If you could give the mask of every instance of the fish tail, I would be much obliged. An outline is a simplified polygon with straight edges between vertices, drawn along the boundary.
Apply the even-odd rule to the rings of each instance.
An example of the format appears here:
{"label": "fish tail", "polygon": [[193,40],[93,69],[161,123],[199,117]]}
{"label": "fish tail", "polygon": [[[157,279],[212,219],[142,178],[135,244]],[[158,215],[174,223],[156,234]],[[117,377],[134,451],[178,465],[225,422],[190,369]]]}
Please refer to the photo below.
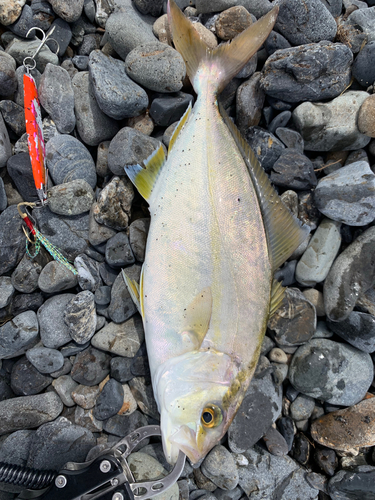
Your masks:
{"label": "fish tail", "polygon": [[278,12],[278,7],[274,7],[271,11],[255,23],[250,26],[230,42],[220,45],[214,49],[210,49],[200,37],[190,21],[184,15],[173,0],[168,0],[168,17],[171,29],[174,45],[185,61],[188,75],[197,94],[209,83],[214,94],[219,94],[231,80],[241,69],[261,46],[268,36],[272,29],[276,20]]}

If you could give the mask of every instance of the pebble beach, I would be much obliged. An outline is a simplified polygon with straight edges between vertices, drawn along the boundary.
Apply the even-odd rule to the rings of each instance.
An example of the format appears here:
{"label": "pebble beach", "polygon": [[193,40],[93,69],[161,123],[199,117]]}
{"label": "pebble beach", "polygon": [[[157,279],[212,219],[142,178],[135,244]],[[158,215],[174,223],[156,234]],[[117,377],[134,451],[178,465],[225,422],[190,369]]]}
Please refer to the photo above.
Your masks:
{"label": "pebble beach", "polygon": [[[148,206],[125,175],[124,166],[140,164],[162,143],[166,154],[172,133],[187,107],[196,101],[182,57],[174,48],[163,0],[0,0],[0,462],[59,472],[65,463],[90,461],[137,427],[160,422],[152,389],[142,321],[126,287],[121,270],[138,282],[144,257],[150,220]],[[285,205],[311,230],[309,237],[274,275],[288,289],[282,304],[268,324],[256,372],[241,406],[225,438],[194,467],[188,460],[179,481],[156,499],[169,500],[375,500],[375,55],[375,0],[175,0],[210,48],[232,39],[278,4],[278,19],[267,40],[218,98],[253,150]],[[25,126],[23,84],[24,58],[33,54],[40,44],[32,26],[52,35],[35,58],[36,66],[31,72],[37,86],[41,107],[48,173],[48,205],[30,210],[38,230],[75,266],[75,274],[44,249],[27,244],[17,203],[37,201]],[[163,456],[160,439],[145,440],[128,459],[136,481],[166,474],[171,468]],[[0,500],[14,500],[24,488],[0,482]]]}

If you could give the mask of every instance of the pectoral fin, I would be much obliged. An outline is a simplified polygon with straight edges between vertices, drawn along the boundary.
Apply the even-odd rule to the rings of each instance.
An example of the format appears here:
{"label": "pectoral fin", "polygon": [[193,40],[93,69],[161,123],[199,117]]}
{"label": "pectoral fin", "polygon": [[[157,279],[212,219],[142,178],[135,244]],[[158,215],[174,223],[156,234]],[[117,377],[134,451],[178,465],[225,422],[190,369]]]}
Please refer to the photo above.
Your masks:
{"label": "pectoral fin", "polygon": [[271,297],[269,313],[269,318],[271,318],[280,306],[283,300],[285,292],[285,288],[281,285],[281,283],[274,279],[273,282],[271,292]]}
{"label": "pectoral fin", "polygon": [[195,348],[199,349],[208,330],[212,312],[212,293],[210,287],[206,287],[200,292],[196,296],[184,311],[184,314],[181,333],[188,336],[193,343]]}
{"label": "pectoral fin", "polygon": [[134,280],[127,276],[123,269],[122,271],[123,277],[127,288],[132,299],[137,308],[138,312],[143,316],[141,304],[140,295],[139,284]]}

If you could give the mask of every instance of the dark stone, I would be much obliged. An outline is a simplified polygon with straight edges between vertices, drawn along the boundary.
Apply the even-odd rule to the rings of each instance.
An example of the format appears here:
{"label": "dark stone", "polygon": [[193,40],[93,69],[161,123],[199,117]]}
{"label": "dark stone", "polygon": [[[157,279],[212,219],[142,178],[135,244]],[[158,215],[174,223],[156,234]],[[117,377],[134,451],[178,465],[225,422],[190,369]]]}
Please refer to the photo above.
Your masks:
{"label": "dark stone", "polygon": [[299,151],[301,153],[303,153],[304,147],[304,142],[302,136],[297,131],[287,128],[282,127],[278,127],[275,132],[279,139],[284,143],[287,148],[292,148]]}
{"label": "dark stone", "polygon": [[329,480],[328,487],[328,492],[332,500],[355,500],[359,499],[364,500],[374,500],[375,496],[374,491],[375,471],[375,467],[363,465],[357,467],[353,470],[348,471],[342,470],[337,473],[334,477]]}
{"label": "dark stone", "polygon": [[82,290],[88,290],[94,293],[102,284],[99,272],[100,263],[85,254],[82,254],[75,258],[74,264],[78,272],[78,282]]}
{"label": "dark stone", "polygon": [[269,35],[264,44],[264,48],[265,48],[269,56],[273,54],[276,51],[282,49],[290,48],[292,46],[291,45],[285,37],[281,34],[273,30],[272,30]]}
{"label": "dark stone", "polygon": [[98,384],[109,374],[110,368],[110,361],[111,357],[105,353],[92,347],[78,353],[74,362],[71,373],[71,377],[78,383],[89,386],[93,386]]}
{"label": "dark stone", "polygon": [[95,300],[95,304],[100,305],[107,305],[110,303],[111,295],[111,287],[109,286],[101,286],[95,291],[95,295],[94,300]]}
{"label": "dark stone", "polygon": [[69,329],[64,320],[64,313],[68,303],[76,296],[73,294],[67,293],[53,296],[45,301],[45,303],[39,309],[37,315],[39,323],[41,340],[44,346],[55,349],[71,341],[71,337],[69,333]]}
{"label": "dark stone", "polygon": [[97,320],[95,308],[94,296],[92,292],[87,290],[81,292],[74,296],[74,297],[67,305],[64,312],[64,321],[68,326],[70,335],[75,342],[79,344],[84,344],[89,341],[96,331],[96,326]]}
{"label": "dark stone", "polygon": [[11,358],[19,356],[25,353],[27,349],[31,348],[37,343],[38,339],[39,327],[36,315],[34,311],[26,311],[16,316],[11,320],[0,326],[0,336],[1,340],[0,351],[0,359]]}
{"label": "dark stone", "polygon": [[50,374],[59,370],[63,367],[64,363],[64,357],[59,351],[55,349],[51,349],[43,347],[35,347],[28,350],[26,354],[26,357],[35,368],[40,372],[44,374]]}
{"label": "dark stone", "polygon": [[8,172],[22,197],[25,201],[34,202],[39,199],[37,193],[33,176],[29,153],[20,153],[10,157],[7,163]]}
{"label": "dark stone", "polygon": [[317,449],[314,454],[314,458],[316,462],[323,472],[325,472],[329,476],[333,476],[338,466],[338,459],[336,454],[334,450],[326,448],[322,449]]}
{"label": "dark stone", "polygon": [[133,362],[133,358],[117,357],[111,358],[110,369],[111,367],[110,376],[122,384],[123,384],[131,380],[134,376],[131,370]]}
{"label": "dark stone", "polygon": [[82,13],[84,2],[84,0],[50,0],[50,4],[51,4],[54,12],[60,17],[66,21],[70,23],[78,20]]}
{"label": "dark stone", "polygon": [[301,465],[305,466],[308,462],[310,457],[310,443],[307,437],[303,433],[298,433],[295,437],[291,453],[294,459],[298,461]]}
{"label": "dark stone", "polygon": [[26,294],[23,293],[15,296],[12,301],[11,307],[11,311],[14,316],[28,310],[37,311],[43,303],[43,298],[41,292],[32,292],[34,293]]}
{"label": "dark stone", "polygon": [[[26,38],[27,33],[32,27],[36,26],[35,22],[33,18],[33,12],[32,8],[28,4],[23,6],[21,14],[16,21],[7,27],[16,35]],[[32,39],[34,35],[35,35],[35,31],[30,34],[28,38]]]}
{"label": "dark stone", "polygon": [[127,289],[122,273],[119,273],[112,287],[111,294],[111,300],[108,311],[111,319],[113,321],[116,323],[121,323],[127,320],[137,312],[137,309]]}
{"label": "dark stone", "polygon": [[150,371],[147,354],[146,345],[142,343],[142,345],[132,360],[131,367],[131,373],[135,376],[140,376],[145,377],[147,383],[151,383],[151,376]]}
{"label": "dark stone", "polygon": [[[103,430],[108,433],[120,437],[126,436],[131,432],[135,430],[148,424],[147,418],[140,411],[136,410],[136,411],[129,415],[116,415],[110,418],[104,422]],[[147,439],[142,441],[141,445],[138,447],[142,447],[149,443]]]}
{"label": "dark stone", "polygon": [[289,148],[284,151],[281,154],[274,164],[271,173],[270,178],[273,183],[284,188],[296,190],[307,190],[317,186],[317,179],[314,171],[314,167],[309,158],[296,149]]}
{"label": "dark stone", "polygon": [[135,0],[134,3],[138,10],[143,14],[149,14],[155,17],[158,17],[161,13],[163,5],[163,0]]}
{"label": "dark stone", "polygon": [[352,345],[358,349],[367,353],[371,353],[375,351],[375,317],[371,314],[362,313],[362,312],[353,311],[347,318],[340,322],[331,321],[328,317],[327,322],[331,331],[335,333]]}
{"label": "dark stone", "polygon": [[315,204],[313,194],[310,190],[307,192],[302,192],[298,193],[298,218],[305,224],[310,225],[311,230],[316,229],[320,219],[321,215]]}
{"label": "dark stone", "polygon": [[124,390],[122,386],[118,381],[114,379],[110,379],[104,386],[96,401],[95,407],[93,409],[93,415],[97,420],[102,421],[114,416],[119,412],[122,407],[124,400]]}
{"label": "dark stone", "polygon": [[280,112],[275,118],[274,117],[268,127],[269,132],[274,134],[277,128],[281,127],[285,127],[289,121],[292,115],[291,111],[287,110]]}
{"label": "dark stone", "polygon": [[193,104],[193,97],[189,94],[179,92],[175,95],[160,95],[153,99],[149,113],[151,117],[157,125],[164,126],[166,127],[177,121],[182,117],[190,103]]}
{"label": "dark stone", "polygon": [[0,102],[0,111],[6,124],[11,128],[16,135],[21,136],[26,130],[24,110],[23,107],[10,100],[4,100]]}
{"label": "dark stone", "polygon": [[89,56],[87,55],[77,55],[72,58],[72,61],[75,66],[78,70],[83,71],[87,70],[89,66]]}
{"label": "dark stone", "polygon": [[294,439],[294,431],[293,420],[289,417],[283,417],[277,420],[277,426],[279,431],[284,438],[287,445],[288,453],[292,448],[292,447]]}
{"label": "dark stone", "polygon": [[284,437],[278,430],[271,426],[263,437],[263,439],[269,452],[273,455],[278,456],[283,456],[287,454],[289,450],[289,446]]}
{"label": "dark stone", "polygon": [[256,126],[252,126],[245,132],[245,138],[254,152],[265,171],[269,172],[278,158],[280,157],[285,147],[283,143],[276,138],[276,137],[260,127]]}
{"label": "dark stone", "polygon": [[[59,48],[58,54],[60,57],[64,55],[72,37],[72,32],[69,23],[68,23],[62,19],[58,18],[53,21],[51,27],[46,34],[50,33],[53,28],[55,28],[51,37],[58,42]],[[46,42],[50,49],[56,51],[56,43],[50,40]]]}
{"label": "dark stone", "polygon": [[20,262],[12,274],[12,283],[15,289],[20,292],[27,293],[31,293],[35,291],[38,287],[38,280],[43,267],[45,254],[42,257],[42,251],[36,259],[31,259],[28,255],[24,255]]}
{"label": "dark stone", "polygon": [[115,267],[122,267],[127,266],[134,263],[135,259],[129,242],[129,239],[125,232],[119,232],[114,236],[107,241],[105,258],[108,265]]}
{"label": "dark stone", "polygon": [[111,287],[115,281],[117,276],[119,275],[119,269],[115,269],[110,267],[107,263],[104,262],[99,265],[99,269],[100,275],[103,281],[106,285]]}
{"label": "dark stone", "polygon": [[295,273],[297,262],[297,260],[290,260],[292,261],[287,261],[281,268],[276,271],[274,275],[274,279],[282,283],[282,286],[286,287],[291,285],[296,282],[295,281]]}
{"label": "dark stone", "polygon": [[98,33],[89,34],[85,35],[84,34],[83,40],[78,49],[78,53],[80,56],[84,56],[88,57],[89,56],[91,52],[100,48],[100,44],[102,36]]}
{"label": "dark stone", "polygon": [[41,373],[24,357],[23,357],[14,364],[11,375],[11,387],[14,393],[19,396],[28,396],[37,394],[41,392],[51,384],[53,379],[50,377]]}
{"label": "dark stone", "polygon": [[[32,0],[31,5],[33,16],[33,20],[34,24],[32,25],[38,27],[44,31],[48,30],[50,28],[51,24],[55,17],[53,10],[49,2],[45,0]],[[52,50],[56,51],[56,45]]]}
{"label": "dark stone", "polygon": [[5,209],[0,215],[0,275],[2,275],[16,266],[25,253],[25,236],[22,230],[23,223],[20,217],[16,206],[12,205]]}

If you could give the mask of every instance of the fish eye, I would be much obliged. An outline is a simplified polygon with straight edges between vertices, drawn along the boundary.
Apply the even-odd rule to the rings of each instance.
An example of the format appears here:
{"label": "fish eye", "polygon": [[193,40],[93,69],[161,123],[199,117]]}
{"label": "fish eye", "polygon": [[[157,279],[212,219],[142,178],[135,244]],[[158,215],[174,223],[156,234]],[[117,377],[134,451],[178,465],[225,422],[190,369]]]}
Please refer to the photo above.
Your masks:
{"label": "fish eye", "polygon": [[202,412],[201,417],[201,421],[203,426],[207,428],[211,428],[216,427],[222,422],[223,417],[221,408],[216,405],[210,404],[205,407]]}

